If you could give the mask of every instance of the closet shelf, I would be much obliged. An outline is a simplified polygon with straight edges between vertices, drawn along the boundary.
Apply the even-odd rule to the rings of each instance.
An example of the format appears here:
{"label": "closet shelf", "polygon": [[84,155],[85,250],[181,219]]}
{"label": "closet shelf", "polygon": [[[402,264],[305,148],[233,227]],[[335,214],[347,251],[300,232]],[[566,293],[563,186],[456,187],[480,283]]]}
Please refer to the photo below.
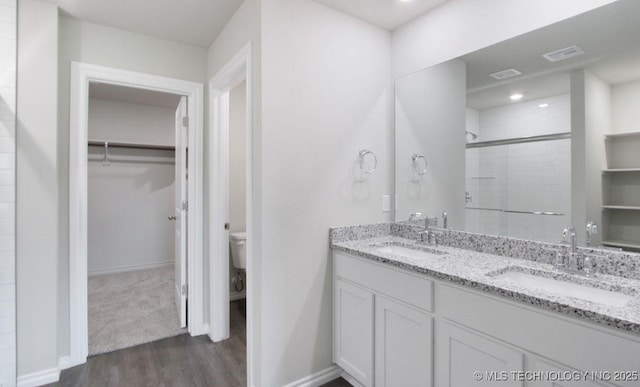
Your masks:
{"label": "closet shelf", "polygon": [[640,168],[619,168],[615,169],[603,169],[602,172],[605,173],[614,173],[633,172],[640,172]]}
{"label": "closet shelf", "polygon": [[166,150],[175,151],[175,146],[170,145],[150,144],[137,143],[117,142],[106,141],[90,140],[88,142],[88,146],[95,146],[104,147],[106,142],[110,148],[124,148],[141,149],[145,149]]}
{"label": "closet shelf", "polygon": [[605,139],[611,139],[629,137],[640,136],[640,131],[635,131],[633,132],[629,132],[610,134],[605,134]]}
{"label": "closet shelf", "polygon": [[603,245],[608,246],[625,248],[640,249],[640,242],[633,241],[617,240],[604,240],[600,243]]}
{"label": "closet shelf", "polygon": [[629,210],[640,211],[640,206],[631,206],[613,205],[603,205],[602,207],[603,209],[620,210]]}

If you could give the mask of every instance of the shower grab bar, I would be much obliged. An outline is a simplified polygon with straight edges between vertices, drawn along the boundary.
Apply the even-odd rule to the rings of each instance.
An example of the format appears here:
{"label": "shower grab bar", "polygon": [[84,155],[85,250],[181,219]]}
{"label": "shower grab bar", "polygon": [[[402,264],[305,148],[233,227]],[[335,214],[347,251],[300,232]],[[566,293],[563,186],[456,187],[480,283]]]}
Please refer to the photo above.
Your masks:
{"label": "shower grab bar", "polygon": [[507,210],[494,208],[472,207],[465,207],[465,209],[500,212],[508,213],[525,214],[535,215],[558,216],[563,216],[566,214],[552,212],[540,211],[529,211]]}
{"label": "shower grab bar", "polygon": [[533,142],[548,141],[566,139],[571,139],[571,132],[566,132],[562,133],[534,136],[514,138],[504,139],[500,140],[484,141],[466,144],[466,149],[480,148],[504,145],[517,144],[528,143]]}

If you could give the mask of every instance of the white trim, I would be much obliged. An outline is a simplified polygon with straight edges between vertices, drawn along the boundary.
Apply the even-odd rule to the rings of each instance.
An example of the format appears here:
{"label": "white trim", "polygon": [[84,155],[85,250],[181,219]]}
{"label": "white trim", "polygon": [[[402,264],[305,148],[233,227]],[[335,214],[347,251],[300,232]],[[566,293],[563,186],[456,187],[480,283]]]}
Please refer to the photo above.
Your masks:
{"label": "white trim", "polygon": [[246,252],[247,256],[246,281],[252,290],[247,298],[247,379],[249,387],[254,385],[254,359],[259,359],[260,354],[254,348],[254,313],[257,303],[253,296],[257,291],[254,280],[254,244],[254,185],[253,166],[254,158],[253,137],[254,133],[253,112],[253,87],[251,43],[247,43],[209,82],[210,110],[210,140],[209,145],[210,201],[209,225],[210,229],[210,319],[210,337],[214,342],[229,336],[229,258],[220,253],[221,243],[229,244],[223,227],[226,210],[225,195],[227,187],[219,187],[227,182],[222,178],[226,176],[226,150],[219,150],[227,129],[224,125],[223,105],[226,101],[223,97],[233,84],[244,79],[246,80],[246,215]]}
{"label": "white trim", "polygon": [[332,366],[320,371],[302,378],[298,380],[286,385],[285,387],[317,387],[327,383],[340,377],[343,372],[341,368],[336,365]]}
{"label": "white trim", "polygon": [[63,356],[59,358],[58,363],[58,369],[61,371],[72,367],[71,357],[69,356]]}
{"label": "white trim", "polygon": [[88,277],[128,272],[144,270],[153,269],[173,265],[175,261],[171,260],[167,261],[145,264],[140,264],[124,266],[120,266],[115,268],[102,269],[90,271],[88,273]]}
{"label": "white trim", "polygon": [[60,369],[56,367],[20,376],[17,379],[17,387],[35,387],[57,382],[59,381],[60,373]]}
{"label": "white trim", "polygon": [[189,302],[188,315],[189,325],[188,329],[191,335],[199,335],[204,333],[203,246],[203,143],[203,85],[199,83],[76,62],[71,62],[71,69],[69,197],[70,299],[70,357],[72,365],[78,365],[86,362],[88,351],[87,284],[87,158],[88,90],[90,82],[104,83],[164,92],[188,96],[189,132],[189,162],[190,168],[189,191],[189,205],[190,209],[188,243],[189,249],[188,264]]}
{"label": "white trim", "polygon": [[364,385],[359,382],[349,374],[345,372],[342,372],[342,374],[340,376],[344,379],[350,384],[355,387],[364,387]]}

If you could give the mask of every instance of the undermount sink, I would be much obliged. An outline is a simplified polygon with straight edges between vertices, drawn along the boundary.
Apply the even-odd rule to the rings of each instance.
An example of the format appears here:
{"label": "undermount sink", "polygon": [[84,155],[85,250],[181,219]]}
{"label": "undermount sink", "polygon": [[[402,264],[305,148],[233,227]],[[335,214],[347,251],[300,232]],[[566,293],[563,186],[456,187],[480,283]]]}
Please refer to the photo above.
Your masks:
{"label": "undermount sink", "polygon": [[416,246],[415,248],[409,247],[403,245],[395,244],[388,244],[390,245],[379,246],[374,249],[376,252],[392,254],[416,259],[433,258],[443,258],[441,257],[447,253],[427,246]]}
{"label": "undermount sink", "polygon": [[555,274],[550,272],[537,272],[532,270],[528,272],[526,268],[513,268],[496,274],[490,274],[491,277],[511,282],[523,287],[540,289],[553,294],[575,298],[614,307],[623,307],[635,297],[635,291],[630,289],[623,292],[613,291],[592,286],[588,284],[583,284],[561,279],[551,278]]}

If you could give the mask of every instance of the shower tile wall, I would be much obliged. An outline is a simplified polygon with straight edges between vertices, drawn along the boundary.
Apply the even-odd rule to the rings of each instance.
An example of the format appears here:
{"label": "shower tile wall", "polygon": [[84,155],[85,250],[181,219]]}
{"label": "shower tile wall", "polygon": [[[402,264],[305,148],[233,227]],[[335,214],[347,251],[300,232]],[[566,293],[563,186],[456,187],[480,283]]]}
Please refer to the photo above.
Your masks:
{"label": "shower tile wall", "polygon": [[15,276],[15,118],[16,96],[16,0],[0,0],[0,385],[7,386],[16,386],[16,377]]}
{"label": "shower tile wall", "polygon": [[[570,221],[571,174],[570,161],[571,141],[568,139],[471,149],[466,151],[466,185],[472,200],[467,207],[530,211],[553,212],[565,215],[559,216],[546,216],[466,209],[466,226],[469,231],[548,241],[557,241],[561,231]],[[478,111],[468,109],[468,130],[478,134],[478,141],[482,141],[565,132],[570,132],[569,95],[564,95]],[[547,103],[548,107],[540,108],[542,103]]]}

